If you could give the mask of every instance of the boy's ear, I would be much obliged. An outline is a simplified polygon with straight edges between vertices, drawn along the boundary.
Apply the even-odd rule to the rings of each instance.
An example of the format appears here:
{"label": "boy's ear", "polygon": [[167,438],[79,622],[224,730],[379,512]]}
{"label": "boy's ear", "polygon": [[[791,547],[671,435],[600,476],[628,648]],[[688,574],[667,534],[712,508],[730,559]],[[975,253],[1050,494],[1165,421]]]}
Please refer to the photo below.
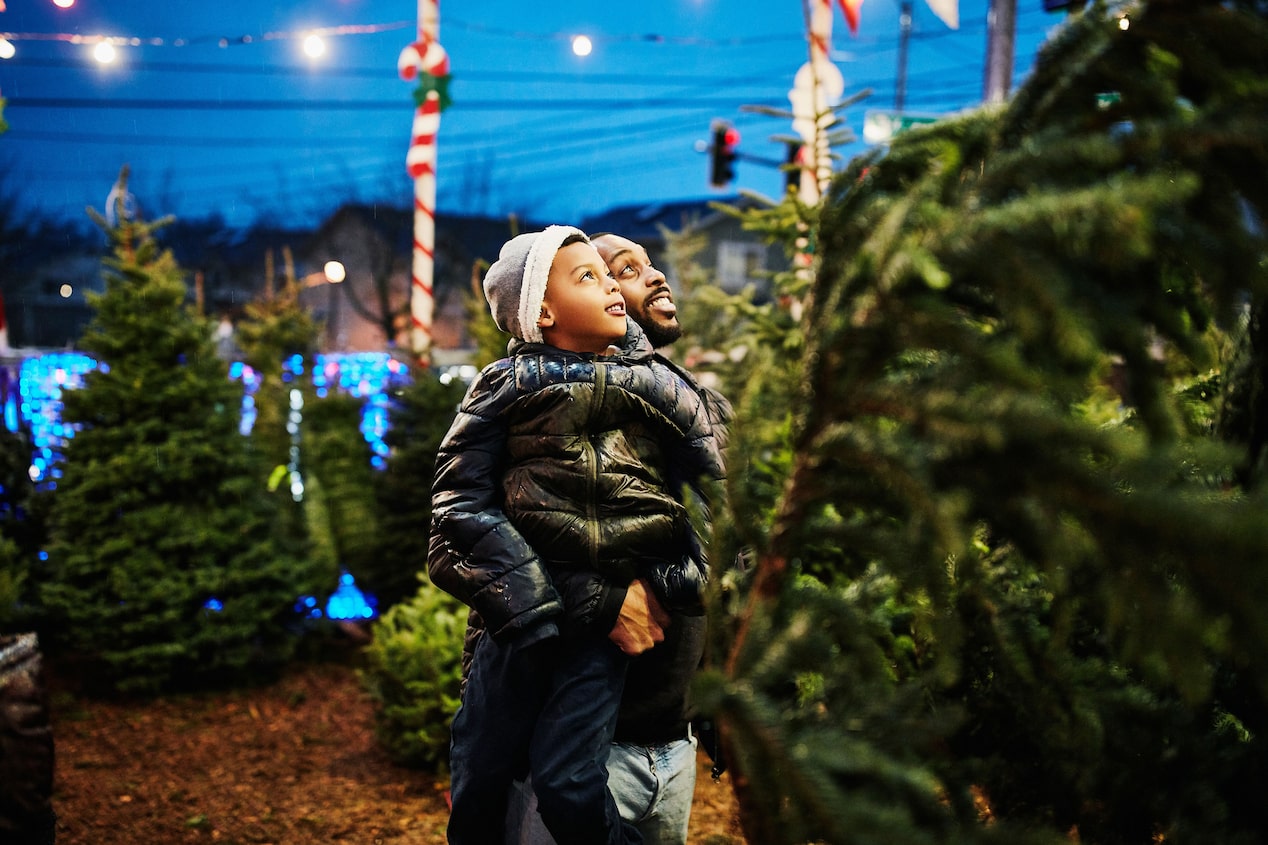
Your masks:
{"label": "boy's ear", "polygon": [[543,302],[537,324],[538,328],[545,328],[552,327],[555,323],[555,319],[547,304]]}

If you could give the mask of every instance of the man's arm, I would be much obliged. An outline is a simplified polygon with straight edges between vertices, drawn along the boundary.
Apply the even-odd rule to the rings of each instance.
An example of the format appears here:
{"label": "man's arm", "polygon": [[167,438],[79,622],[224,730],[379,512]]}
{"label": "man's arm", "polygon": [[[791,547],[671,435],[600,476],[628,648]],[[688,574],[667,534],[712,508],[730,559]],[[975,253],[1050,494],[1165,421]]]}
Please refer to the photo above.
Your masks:
{"label": "man's arm", "polygon": [[665,639],[665,630],[670,624],[670,616],[661,606],[655,596],[641,578],[631,583],[626,593],[615,625],[609,634],[609,638],[626,654],[634,656],[650,649]]}

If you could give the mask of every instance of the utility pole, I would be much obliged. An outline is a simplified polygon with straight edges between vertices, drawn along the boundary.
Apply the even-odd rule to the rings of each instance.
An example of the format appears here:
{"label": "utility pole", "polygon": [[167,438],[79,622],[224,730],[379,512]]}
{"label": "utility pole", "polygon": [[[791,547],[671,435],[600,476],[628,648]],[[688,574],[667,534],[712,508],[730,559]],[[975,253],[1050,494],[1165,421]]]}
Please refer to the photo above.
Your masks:
{"label": "utility pole", "polygon": [[901,115],[904,107],[905,93],[907,77],[908,51],[913,15],[912,0],[902,0],[900,7],[900,37],[898,55],[898,66],[895,90],[895,111]]}
{"label": "utility pole", "polygon": [[983,95],[983,101],[987,103],[1000,103],[1006,99],[1010,91],[1013,68],[1016,18],[1016,0],[990,0],[987,25],[987,48]]}

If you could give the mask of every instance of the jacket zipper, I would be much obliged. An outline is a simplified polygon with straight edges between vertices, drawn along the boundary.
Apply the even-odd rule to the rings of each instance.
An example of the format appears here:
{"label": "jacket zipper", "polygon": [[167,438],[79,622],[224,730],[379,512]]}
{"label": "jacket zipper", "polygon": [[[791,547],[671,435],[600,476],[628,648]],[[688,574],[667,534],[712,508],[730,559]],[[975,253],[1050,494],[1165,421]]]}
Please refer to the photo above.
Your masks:
{"label": "jacket zipper", "polygon": [[594,390],[588,414],[586,439],[587,461],[589,468],[587,483],[587,521],[590,537],[589,550],[591,571],[597,571],[600,533],[598,522],[598,482],[599,472],[597,451],[594,446],[592,423],[599,409],[602,405],[603,395],[606,389],[606,367],[596,362],[595,369]]}

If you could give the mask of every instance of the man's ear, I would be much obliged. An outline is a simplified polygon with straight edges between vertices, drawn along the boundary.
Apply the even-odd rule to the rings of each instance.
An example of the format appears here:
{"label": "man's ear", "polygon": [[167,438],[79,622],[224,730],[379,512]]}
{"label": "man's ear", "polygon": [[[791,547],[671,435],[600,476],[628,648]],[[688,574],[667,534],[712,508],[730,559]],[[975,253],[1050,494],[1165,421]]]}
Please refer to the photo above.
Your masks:
{"label": "man's ear", "polygon": [[544,301],[536,324],[540,328],[547,328],[552,327],[555,323],[555,319],[548,305]]}

